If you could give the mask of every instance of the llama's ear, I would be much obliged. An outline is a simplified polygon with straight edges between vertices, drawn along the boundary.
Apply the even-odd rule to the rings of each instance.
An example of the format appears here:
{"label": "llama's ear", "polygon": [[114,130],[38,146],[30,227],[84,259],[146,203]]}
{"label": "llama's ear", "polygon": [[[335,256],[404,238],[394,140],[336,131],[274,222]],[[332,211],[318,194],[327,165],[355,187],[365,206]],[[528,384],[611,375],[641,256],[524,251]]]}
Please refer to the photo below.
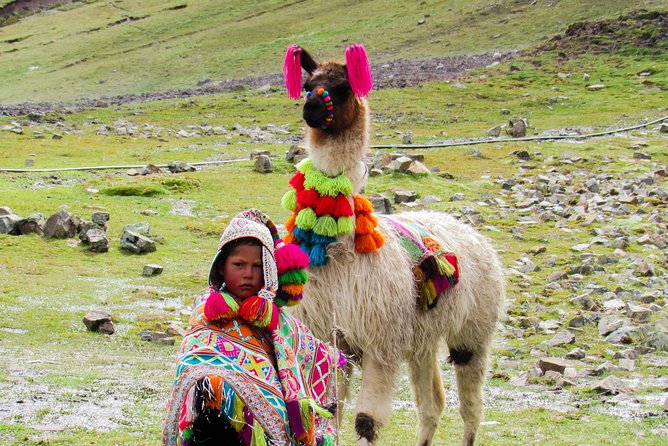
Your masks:
{"label": "llama's ear", "polygon": [[284,62],[283,71],[285,79],[285,83],[288,95],[291,99],[297,99],[301,96],[302,81],[301,62],[300,64],[301,54],[303,51],[300,47],[294,44],[290,44],[287,48]]}
{"label": "llama's ear", "polygon": [[367,54],[362,44],[350,45],[346,50],[346,64],[348,76],[352,91],[359,97],[366,97],[373,87],[372,75]]}
{"label": "llama's ear", "polygon": [[301,66],[305,71],[311,75],[316,70],[318,65],[317,63],[306,50],[302,49],[301,58]]}

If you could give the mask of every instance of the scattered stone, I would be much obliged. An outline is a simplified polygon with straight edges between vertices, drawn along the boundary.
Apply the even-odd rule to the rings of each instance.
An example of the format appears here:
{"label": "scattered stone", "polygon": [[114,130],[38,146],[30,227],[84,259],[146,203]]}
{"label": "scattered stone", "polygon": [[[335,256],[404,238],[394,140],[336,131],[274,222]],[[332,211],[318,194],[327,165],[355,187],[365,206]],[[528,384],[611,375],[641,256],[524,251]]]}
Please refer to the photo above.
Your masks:
{"label": "scattered stone", "polygon": [[606,88],[607,87],[603,84],[593,84],[587,86],[586,89],[590,91],[599,91]]}
{"label": "scattered stone", "polygon": [[591,322],[587,317],[583,315],[579,315],[569,321],[568,326],[571,328],[581,328],[587,325]]}
{"label": "scattered stone", "polygon": [[404,144],[408,145],[413,144],[413,134],[412,132],[408,132],[402,135],[402,144]]}
{"label": "scattered stone", "polygon": [[551,340],[545,341],[542,345],[549,347],[553,347],[560,346],[568,344],[573,344],[575,341],[575,337],[569,330],[565,330],[557,333]]}
{"label": "scattered stone", "polygon": [[582,348],[578,347],[577,347],[565,354],[565,359],[577,360],[585,359],[586,353]]}
{"label": "scattered stone", "polygon": [[422,162],[418,161],[413,161],[409,166],[406,172],[407,173],[415,175],[426,174],[431,174],[431,172]]}
{"label": "scattered stone", "polygon": [[464,193],[460,192],[456,192],[450,196],[449,201],[460,201],[465,200],[466,197]]}
{"label": "scattered stone", "polygon": [[530,372],[525,371],[512,378],[508,381],[508,384],[519,387],[526,386],[528,385],[529,373]]}
{"label": "scattered stone", "polygon": [[548,282],[552,282],[564,279],[568,276],[567,272],[563,271],[556,271],[552,273],[547,277]]}
{"label": "scattered stone", "polygon": [[601,375],[607,373],[613,372],[619,370],[619,368],[610,362],[606,361],[598,366],[594,369],[594,375]]}
{"label": "scattered stone", "polygon": [[410,158],[406,156],[402,156],[400,157],[395,159],[392,166],[395,171],[402,173],[406,173],[413,162],[414,161]]}
{"label": "scattered stone", "polygon": [[668,352],[668,334],[662,332],[653,332],[648,335],[645,339],[645,345],[652,348],[656,349],[658,351]]}
{"label": "scattered stone", "polygon": [[499,137],[502,129],[502,126],[499,125],[492,128],[487,131],[487,136],[492,137]]}
{"label": "scattered stone", "polygon": [[184,337],[186,334],[186,330],[185,330],[177,324],[175,323],[171,323],[167,328],[165,331],[166,334],[170,336],[175,336]]}
{"label": "scattered stone", "polygon": [[633,153],[633,158],[639,160],[650,160],[653,158],[648,154],[644,153],[644,152],[637,151]]}
{"label": "scattered stone", "polygon": [[162,169],[157,166],[153,164],[148,164],[138,172],[142,175],[146,175],[161,174],[163,173]]}
{"label": "scattered stone", "polygon": [[636,326],[626,325],[628,326],[623,326],[606,336],[606,341],[611,343],[618,344],[629,344],[633,343],[638,340],[640,334],[640,330]]}
{"label": "scattered stone", "polygon": [[516,118],[510,120],[508,126],[509,126],[506,132],[512,137],[525,137],[526,133],[527,123],[525,118]]}
{"label": "scattered stone", "polygon": [[142,274],[145,276],[149,276],[158,275],[162,273],[164,269],[161,265],[155,264],[148,264],[143,267],[143,269]]}
{"label": "scattered stone", "polygon": [[93,252],[108,252],[109,248],[109,241],[105,233],[102,229],[98,228],[89,229],[86,233],[86,237],[90,246],[90,250]]}
{"label": "scattered stone", "polygon": [[139,333],[142,340],[158,344],[167,345],[175,345],[175,338],[171,335],[166,333],[154,331],[143,331]]}
{"label": "scattered stone", "polygon": [[77,217],[64,210],[61,210],[50,216],[44,225],[43,232],[45,237],[50,238],[72,238],[77,234],[77,230],[81,220]]}
{"label": "scattered stone", "polygon": [[195,171],[195,167],[187,163],[180,161],[173,161],[169,163],[168,164],[168,168],[171,173],[179,173]]}
{"label": "scattered stone", "polygon": [[659,132],[662,133],[668,133],[668,123],[662,123],[660,127],[659,128]]}
{"label": "scattered stone", "polygon": [[649,322],[652,312],[648,309],[635,304],[631,302],[627,302],[627,314],[631,320],[642,323]]}
{"label": "scattered stone", "polygon": [[414,191],[410,191],[399,190],[394,192],[394,200],[395,204],[409,203],[417,200],[417,195]]}
{"label": "scattered stone", "polygon": [[[91,310],[83,317],[83,322],[87,329],[92,332],[101,331],[100,329],[103,324],[107,323],[104,328],[105,332],[109,334],[113,334],[114,330],[113,328],[112,317],[110,313],[106,311],[100,310]],[[112,333],[108,333],[110,329]]]}
{"label": "scattered stone", "polygon": [[635,369],[635,360],[623,358],[619,360],[619,368],[625,371],[633,372]]}
{"label": "scattered stone", "polygon": [[269,173],[273,171],[273,165],[270,157],[266,155],[258,155],[255,164],[255,171],[262,173]]}
{"label": "scattered stone", "polygon": [[43,229],[46,222],[44,215],[41,213],[35,213],[25,218],[15,222],[13,229],[11,233],[15,235],[25,235],[34,233],[39,235],[43,235]]}
{"label": "scattered stone", "polygon": [[542,358],[537,362],[537,367],[541,370],[543,374],[548,371],[554,371],[563,374],[567,364],[563,359],[557,358]]}
{"label": "scattered stone", "polygon": [[535,256],[536,255],[546,252],[547,249],[546,246],[542,245],[538,245],[531,247],[528,252],[530,254]]}
{"label": "scattered stone", "polygon": [[[129,224],[124,227],[124,231],[131,231],[145,236],[149,236],[150,230],[150,224],[147,222],[139,222],[137,223]],[[153,215],[155,214],[150,214]]]}
{"label": "scattered stone", "polygon": [[140,234],[126,229],[122,234],[120,243],[122,249],[128,250],[134,253],[152,252],[156,251],[155,243],[152,239]]}
{"label": "scattered stone", "polygon": [[306,155],[306,149],[303,147],[296,144],[291,146],[289,150],[286,153],[286,161],[295,163],[295,157],[299,155]]}
{"label": "scattered stone", "polygon": [[594,384],[593,390],[603,393],[610,394],[618,394],[626,389],[622,380],[613,375],[610,375]]}
{"label": "scattered stone", "polygon": [[614,316],[607,316],[600,319],[598,325],[598,331],[600,336],[606,336],[613,332],[624,325],[624,321],[618,317]]}
{"label": "scattered stone", "polygon": [[368,197],[369,200],[372,204],[376,213],[385,214],[392,214],[393,210],[392,208],[392,204],[389,198],[382,194],[378,194],[380,195],[375,195]]}

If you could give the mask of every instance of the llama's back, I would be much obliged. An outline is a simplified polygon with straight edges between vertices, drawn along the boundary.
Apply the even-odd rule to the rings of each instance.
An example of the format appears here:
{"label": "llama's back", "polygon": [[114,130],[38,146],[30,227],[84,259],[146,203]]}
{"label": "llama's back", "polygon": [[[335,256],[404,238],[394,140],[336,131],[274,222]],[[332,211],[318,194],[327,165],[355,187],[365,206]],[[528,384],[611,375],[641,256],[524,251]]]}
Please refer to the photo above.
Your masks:
{"label": "llama's back", "polygon": [[[496,251],[487,239],[471,226],[458,220],[446,213],[417,211],[398,214],[412,219],[428,228],[439,239],[457,256],[459,271],[459,282],[440,296],[438,304],[432,310],[418,311],[414,333],[413,345],[424,345],[427,339],[433,339],[436,334],[444,335],[448,338],[467,338],[474,339],[491,336],[502,309],[505,298],[505,280],[503,270]],[[462,333],[462,329],[479,331],[468,333]]]}

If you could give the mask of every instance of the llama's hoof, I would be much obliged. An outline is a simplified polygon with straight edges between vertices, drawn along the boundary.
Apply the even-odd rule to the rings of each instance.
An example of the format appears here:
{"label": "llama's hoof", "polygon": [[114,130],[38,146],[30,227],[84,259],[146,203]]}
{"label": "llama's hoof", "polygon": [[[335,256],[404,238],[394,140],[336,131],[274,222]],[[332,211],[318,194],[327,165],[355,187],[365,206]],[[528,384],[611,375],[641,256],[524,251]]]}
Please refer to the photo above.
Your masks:
{"label": "llama's hoof", "polygon": [[358,436],[357,446],[373,445],[377,435],[377,423],[369,414],[361,412],[356,415],[355,424],[355,429]]}

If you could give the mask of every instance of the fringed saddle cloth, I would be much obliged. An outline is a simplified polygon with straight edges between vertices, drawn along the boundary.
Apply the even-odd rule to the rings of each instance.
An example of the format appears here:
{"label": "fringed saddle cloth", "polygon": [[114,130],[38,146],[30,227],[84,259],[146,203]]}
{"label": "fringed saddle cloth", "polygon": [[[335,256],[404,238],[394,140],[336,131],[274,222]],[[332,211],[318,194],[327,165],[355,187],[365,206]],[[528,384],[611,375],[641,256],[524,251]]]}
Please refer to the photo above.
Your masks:
{"label": "fringed saddle cloth", "polygon": [[399,215],[383,215],[381,218],[387,221],[395,231],[399,238],[401,244],[414,262],[413,272],[415,277],[418,292],[419,306],[424,310],[429,310],[435,306],[439,296],[444,290],[457,284],[459,277],[459,271],[457,257],[443,241],[438,239],[427,227],[410,218]]}
{"label": "fringed saddle cloth", "polygon": [[[246,446],[291,446],[295,445],[324,446],[333,445],[333,427],[330,413],[322,408],[334,402],[334,380],[332,363],[339,354],[333,348],[315,338],[301,322],[281,311],[278,329],[271,334],[258,334],[258,329],[239,318],[210,324],[204,316],[203,311],[208,292],[195,299],[195,306],[189,329],[181,345],[177,370],[163,425],[163,446],[188,446],[191,442],[193,422],[203,410],[212,410],[225,418],[236,431]],[[203,402],[196,395],[197,388],[206,390],[206,397]]]}

